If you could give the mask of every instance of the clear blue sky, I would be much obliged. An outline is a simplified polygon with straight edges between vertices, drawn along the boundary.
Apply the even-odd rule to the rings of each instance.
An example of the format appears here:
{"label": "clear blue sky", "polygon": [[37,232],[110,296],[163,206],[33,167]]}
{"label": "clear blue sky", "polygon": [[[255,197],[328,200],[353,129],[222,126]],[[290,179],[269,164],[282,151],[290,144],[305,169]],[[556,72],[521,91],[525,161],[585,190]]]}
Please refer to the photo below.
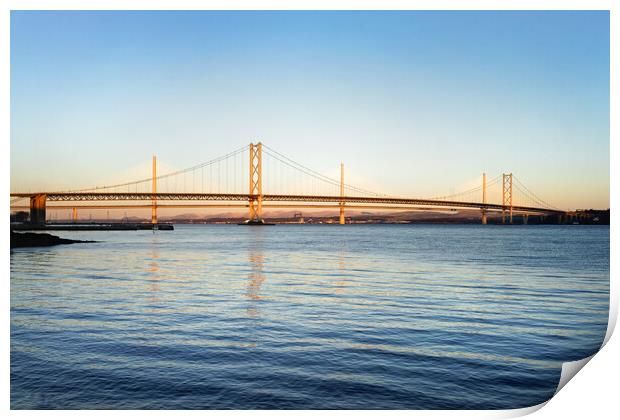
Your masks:
{"label": "clear blue sky", "polygon": [[17,12],[11,14],[11,190],[59,189],[121,181],[134,168],[147,168],[153,153],[170,168],[184,168],[258,140],[318,171],[335,174],[341,161],[346,162],[348,180],[363,187],[396,195],[433,196],[471,185],[485,170],[490,176],[511,171],[534,192],[562,208],[609,207],[609,16],[607,12],[65,12]]}

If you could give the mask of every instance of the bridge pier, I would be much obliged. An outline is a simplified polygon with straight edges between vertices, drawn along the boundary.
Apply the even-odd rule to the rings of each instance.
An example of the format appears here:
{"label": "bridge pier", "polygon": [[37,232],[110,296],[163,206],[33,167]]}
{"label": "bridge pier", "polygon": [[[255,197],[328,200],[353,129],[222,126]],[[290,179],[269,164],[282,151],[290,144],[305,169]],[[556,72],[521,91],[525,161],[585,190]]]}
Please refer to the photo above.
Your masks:
{"label": "bridge pier", "polygon": [[75,223],[77,222],[77,217],[78,219],[77,213],[77,209],[78,208],[74,207],[72,209],[72,222]]}
{"label": "bridge pier", "polygon": [[486,209],[482,208],[484,209],[481,209],[481,223],[482,225],[486,225],[487,224],[487,220]]}
{"label": "bridge pier", "polygon": [[298,219],[298,223],[300,224],[304,224],[304,218],[302,213],[300,212],[295,212],[293,216],[293,219]]}
{"label": "bridge pier", "polygon": [[528,215],[526,212],[525,215],[524,213],[522,217],[523,219],[523,224],[526,225],[528,224]]}
{"label": "bridge pier", "polygon": [[46,208],[47,194],[37,194],[30,197],[30,223],[37,225],[44,225],[46,222]]}
{"label": "bridge pier", "polygon": [[249,201],[249,220],[252,222],[258,222],[262,221],[262,198],[258,196],[252,196]]}

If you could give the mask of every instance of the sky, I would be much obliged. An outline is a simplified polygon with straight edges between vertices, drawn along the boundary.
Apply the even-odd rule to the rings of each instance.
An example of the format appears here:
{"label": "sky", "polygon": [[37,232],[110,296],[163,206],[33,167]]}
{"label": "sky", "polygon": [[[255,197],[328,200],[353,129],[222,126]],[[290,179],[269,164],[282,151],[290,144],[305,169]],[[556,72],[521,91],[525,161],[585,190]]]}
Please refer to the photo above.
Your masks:
{"label": "sky", "polygon": [[477,186],[484,171],[489,178],[511,172],[532,191],[555,206],[566,209],[609,207],[609,13],[604,11],[462,12],[331,12],[98,11],[94,12],[41,11],[12,11],[11,20],[11,191],[72,189],[149,177],[151,155],[156,154],[162,171],[185,168],[259,141],[315,170],[337,178],[341,160],[346,166],[347,182],[381,193],[400,196],[431,197]]}

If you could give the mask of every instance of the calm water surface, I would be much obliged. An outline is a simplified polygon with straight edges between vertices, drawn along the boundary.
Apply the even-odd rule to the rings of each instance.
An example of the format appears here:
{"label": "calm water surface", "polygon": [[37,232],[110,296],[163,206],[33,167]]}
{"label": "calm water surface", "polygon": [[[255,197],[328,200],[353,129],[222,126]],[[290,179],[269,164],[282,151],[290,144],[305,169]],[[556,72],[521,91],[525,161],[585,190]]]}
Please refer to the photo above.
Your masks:
{"label": "calm water surface", "polygon": [[300,409],[432,409],[517,408],[536,404],[551,398],[558,382],[562,362],[587,357],[598,349],[606,332],[609,299],[609,228],[592,226],[484,226],[354,225],[336,226],[302,225],[248,227],[236,226],[177,226],[174,232],[59,232],[63,237],[99,240],[103,242],[11,251],[11,408],[16,409],[209,409],[291,408]]}

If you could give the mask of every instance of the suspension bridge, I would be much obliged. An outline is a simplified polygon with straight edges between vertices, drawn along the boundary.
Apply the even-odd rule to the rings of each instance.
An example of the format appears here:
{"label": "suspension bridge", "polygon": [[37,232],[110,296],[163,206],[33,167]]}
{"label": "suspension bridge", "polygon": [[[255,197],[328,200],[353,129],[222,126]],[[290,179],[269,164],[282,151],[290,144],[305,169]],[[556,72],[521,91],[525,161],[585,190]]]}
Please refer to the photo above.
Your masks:
{"label": "suspension bridge", "polygon": [[[329,177],[305,166],[261,143],[253,143],[230,153],[188,168],[158,175],[156,159],[153,155],[151,176],[133,181],[73,190],[26,192],[11,192],[11,208],[29,208],[31,224],[43,225],[47,222],[47,209],[71,209],[73,221],[77,219],[78,209],[151,209],[151,224],[157,225],[157,209],[172,208],[247,208],[249,224],[262,224],[264,208],[300,209],[304,208],[333,209],[339,213],[339,223],[344,225],[346,210],[432,210],[479,209],[481,223],[486,224],[488,214],[501,214],[501,223],[513,223],[513,215],[520,214],[525,224],[529,215],[557,215],[560,221],[566,212],[551,205],[538,197],[511,173],[498,175],[490,180],[483,174],[480,184],[476,187],[442,196],[425,198],[388,196],[345,183],[344,165],[340,164],[340,178]],[[30,200],[26,206],[24,200]]]}

